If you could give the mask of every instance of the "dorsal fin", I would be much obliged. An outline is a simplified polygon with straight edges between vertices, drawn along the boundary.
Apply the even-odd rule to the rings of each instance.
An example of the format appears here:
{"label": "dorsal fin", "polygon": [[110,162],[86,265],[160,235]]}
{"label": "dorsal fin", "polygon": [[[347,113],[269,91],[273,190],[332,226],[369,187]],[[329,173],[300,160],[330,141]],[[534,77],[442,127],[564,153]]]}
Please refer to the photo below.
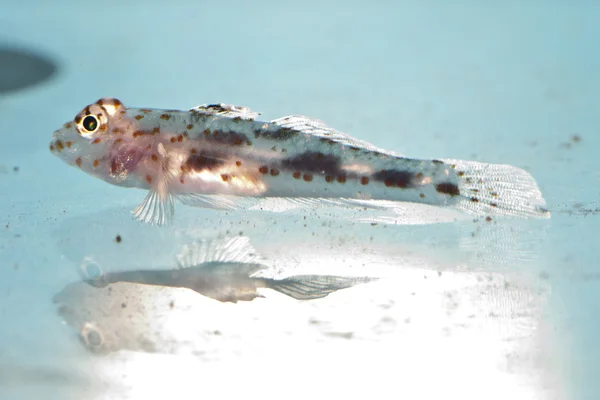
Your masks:
{"label": "dorsal fin", "polygon": [[318,137],[331,140],[347,146],[356,147],[369,151],[373,151],[392,156],[402,157],[401,154],[381,149],[368,142],[356,139],[347,134],[336,130],[330,127],[320,120],[314,119],[301,115],[292,115],[269,121],[273,124],[285,128],[294,130]]}
{"label": "dorsal fin", "polygon": [[223,117],[236,118],[240,118],[246,120],[254,120],[261,114],[251,110],[250,108],[243,106],[237,106],[229,104],[219,103],[213,104],[205,104],[194,107],[189,110],[192,111],[208,115],[217,115]]}
{"label": "dorsal fin", "polygon": [[180,254],[177,256],[179,268],[185,268],[196,267],[208,263],[238,263],[255,264],[261,261],[250,242],[248,237],[242,236],[236,236],[222,239],[207,239],[199,240],[191,244],[184,246]]}

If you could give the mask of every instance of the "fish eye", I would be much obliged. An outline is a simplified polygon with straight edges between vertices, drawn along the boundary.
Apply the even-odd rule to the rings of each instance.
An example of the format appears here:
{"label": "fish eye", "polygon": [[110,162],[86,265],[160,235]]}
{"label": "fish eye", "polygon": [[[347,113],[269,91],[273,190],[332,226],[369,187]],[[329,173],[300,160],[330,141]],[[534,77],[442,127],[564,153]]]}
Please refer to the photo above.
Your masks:
{"label": "fish eye", "polygon": [[93,104],[88,106],[79,113],[77,115],[74,119],[77,131],[83,137],[90,139],[97,133],[106,131],[108,127],[108,116],[104,108],[96,104]]}
{"label": "fish eye", "polygon": [[87,115],[83,120],[83,121],[82,125],[85,130],[89,132],[92,132],[96,130],[98,126],[98,121],[96,117],[92,115]]}

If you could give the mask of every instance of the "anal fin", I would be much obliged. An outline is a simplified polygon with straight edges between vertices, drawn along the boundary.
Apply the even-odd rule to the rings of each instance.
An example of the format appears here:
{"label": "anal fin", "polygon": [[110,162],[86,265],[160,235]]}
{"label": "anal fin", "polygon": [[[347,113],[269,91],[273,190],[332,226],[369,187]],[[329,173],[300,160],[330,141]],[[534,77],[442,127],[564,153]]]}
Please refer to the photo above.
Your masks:
{"label": "anal fin", "polygon": [[366,283],[379,279],[374,277],[345,277],[322,275],[301,275],[277,280],[273,279],[265,279],[267,287],[298,300],[306,300],[319,299],[325,297],[334,292],[354,286],[358,284]]}

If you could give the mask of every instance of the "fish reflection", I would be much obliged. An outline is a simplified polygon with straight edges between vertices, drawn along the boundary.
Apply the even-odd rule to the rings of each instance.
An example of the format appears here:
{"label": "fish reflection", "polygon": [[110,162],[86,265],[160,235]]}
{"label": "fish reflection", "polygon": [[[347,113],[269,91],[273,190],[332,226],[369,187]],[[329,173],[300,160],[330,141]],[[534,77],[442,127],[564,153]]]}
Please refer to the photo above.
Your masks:
{"label": "fish reflection", "polygon": [[258,289],[265,288],[274,290],[298,300],[309,300],[323,298],[335,291],[373,280],[374,278],[360,277],[362,278],[321,275],[302,275],[279,279],[255,277],[253,275],[270,267],[261,263],[247,237],[234,237],[224,240],[214,240],[202,241],[186,246],[178,258],[178,269],[146,270],[105,273],[100,271],[90,272],[89,269],[96,267],[93,263],[86,264],[84,273],[94,277],[83,280],[88,284],[100,288],[119,282],[125,282],[191,289],[203,295],[222,302],[250,301],[258,297],[265,297],[258,293]]}
{"label": "fish reflection", "polygon": [[175,351],[180,341],[169,327],[174,312],[190,312],[183,319],[192,321],[199,305],[210,308],[207,303],[209,298],[224,303],[248,302],[263,296],[259,289],[270,289],[298,300],[311,300],[325,297],[333,292],[378,279],[373,277],[347,277],[327,275],[299,275],[278,279],[254,276],[270,268],[256,253],[248,238],[241,237],[201,240],[184,247],[178,257],[176,269],[144,270],[117,272],[103,272],[102,268],[91,259],[85,258],[81,270],[83,280],[68,285],[53,298],[59,313],[67,323],[77,329],[80,339],[89,350],[102,353],[124,349],[148,351],[152,352]]}

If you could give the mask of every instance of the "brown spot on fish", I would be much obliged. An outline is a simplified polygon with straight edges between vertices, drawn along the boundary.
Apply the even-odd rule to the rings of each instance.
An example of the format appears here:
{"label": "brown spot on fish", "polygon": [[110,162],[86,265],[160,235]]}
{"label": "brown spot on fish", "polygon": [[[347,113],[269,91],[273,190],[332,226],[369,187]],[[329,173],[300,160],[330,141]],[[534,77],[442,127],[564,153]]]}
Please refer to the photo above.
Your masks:
{"label": "brown spot on fish", "polygon": [[498,204],[496,203],[490,203],[491,208],[492,207],[496,207],[494,208],[498,207]]}
{"label": "brown spot on fish", "polygon": [[55,142],[56,148],[60,151],[62,151],[64,149],[64,145],[62,141],[60,139]]}
{"label": "brown spot on fish", "polygon": [[122,239],[122,238],[118,233],[115,238],[115,240],[117,243],[121,243]]}
{"label": "brown spot on fish", "polygon": [[306,152],[281,161],[281,166],[284,168],[310,172],[315,173],[320,173],[334,175],[340,173],[340,158],[331,154],[326,154],[319,152]]}
{"label": "brown spot on fish", "polygon": [[177,141],[180,142],[184,141],[183,140],[183,135],[178,135],[177,137]]}
{"label": "brown spot on fish", "polygon": [[470,200],[471,202],[475,202],[475,203],[479,202],[479,199],[475,197],[471,197]]}
{"label": "brown spot on fish", "polygon": [[272,168],[270,171],[270,175],[273,176],[278,176],[279,174],[279,170],[275,168]]}
{"label": "brown spot on fish", "polygon": [[137,130],[133,132],[132,137],[134,138],[144,135],[144,131],[138,130]]}
{"label": "brown spot on fish", "polygon": [[97,168],[99,164],[99,159],[98,161],[97,159],[93,161],[93,167],[96,168]]}
{"label": "brown spot on fish", "polygon": [[215,168],[224,164],[224,161],[219,157],[200,152],[199,154],[194,154],[190,155],[186,161],[182,166],[182,170],[189,169],[196,171],[199,171],[207,169],[211,169]]}
{"label": "brown spot on fish", "polygon": [[160,116],[160,120],[161,119],[168,121],[172,116],[169,114],[161,114]]}
{"label": "brown spot on fish", "polygon": [[182,176],[181,175],[179,180],[181,184],[184,184],[184,177]]}
{"label": "brown spot on fish", "polygon": [[361,177],[361,180],[360,181],[362,185],[367,185],[369,182],[369,178],[367,177]]}
{"label": "brown spot on fish", "polygon": [[313,176],[310,174],[304,174],[303,176],[303,180],[307,182],[311,182],[313,180]]}
{"label": "brown spot on fish", "polygon": [[50,147],[50,151],[54,151],[55,148],[53,144],[50,144],[49,149]]}
{"label": "brown spot on fish", "polygon": [[145,109],[140,109],[140,112],[147,114],[153,112],[151,111],[153,110],[149,109],[143,108]]}
{"label": "brown spot on fish", "polygon": [[119,138],[115,140],[115,142],[116,144],[121,143],[123,139]]}
{"label": "brown spot on fish", "polygon": [[150,175],[146,175],[146,179],[147,183],[151,184],[152,182],[152,177]]}
{"label": "brown spot on fish", "polygon": [[439,160],[434,159],[433,161],[432,159],[432,163],[439,164],[444,164],[444,162]]}
{"label": "brown spot on fish", "polygon": [[333,177],[331,175],[327,175],[325,178],[325,180],[327,183],[331,183],[333,181]]}
{"label": "brown spot on fish", "polygon": [[346,175],[339,175],[337,178],[337,182],[340,183],[345,183],[346,181]]}
{"label": "brown spot on fish", "polygon": [[205,129],[203,132],[204,134],[208,136],[209,134],[210,136],[211,132],[209,129]]}
{"label": "brown spot on fish", "polygon": [[82,158],[80,157],[79,156],[76,160],[76,165],[79,167],[81,167],[82,163]]}
{"label": "brown spot on fish", "polygon": [[196,148],[192,148],[190,151],[191,154],[195,154],[197,153],[197,149]]}
{"label": "brown spot on fish", "polygon": [[64,128],[69,129],[72,127],[72,123],[70,122],[64,124]]}
{"label": "brown spot on fish", "polygon": [[183,135],[183,137],[187,138],[188,137],[188,133],[186,132],[185,132],[181,135]]}
{"label": "brown spot on fish", "polygon": [[237,162],[236,160],[236,166],[240,167],[242,164],[242,162],[238,160]]}
{"label": "brown spot on fish", "polygon": [[444,194],[447,194],[451,196],[455,196],[460,195],[460,191],[457,185],[453,183],[447,182],[442,182],[444,183],[437,184],[435,187],[437,192]]}
{"label": "brown spot on fish", "polygon": [[498,193],[496,192],[491,192],[490,194],[491,196],[496,198],[498,197]]}
{"label": "brown spot on fish", "polygon": [[383,181],[386,187],[391,187],[406,188],[412,186],[412,180],[414,175],[410,171],[397,170],[393,170],[389,169],[379,171],[373,175],[373,179],[377,181]]}
{"label": "brown spot on fish", "polygon": [[301,175],[301,173],[297,171],[296,170],[293,174],[293,178],[298,179],[300,179]]}
{"label": "brown spot on fish", "polygon": [[458,171],[457,174],[457,176],[461,177],[464,176],[465,172],[463,171]]}
{"label": "brown spot on fish", "polygon": [[99,128],[99,131],[101,132],[105,132],[109,129],[108,128],[107,124],[101,124]]}
{"label": "brown spot on fish", "polygon": [[117,127],[112,129],[112,133],[118,134],[122,134],[123,132],[124,131],[120,128]]}
{"label": "brown spot on fish", "polygon": [[422,193],[421,192],[419,196],[421,199],[425,198],[425,195]]}
{"label": "brown spot on fish", "polygon": [[175,143],[177,139],[175,137],[171,137],[170,140],[171,143]]}
{"label": "brown spot on fish", "polygon": [[156,154],[152,154],[151,157],[152,161],[158,161],[158,156]]}
{"label": "brown spot on fish", "polygon": [[268,167],[263,165],[264,166],[259,167],[259,171],[261,174],[265,174],[268,173]]}
{"label": "brown spot on fish", "polygon": [[488,222],[491,222],[492,220],[493,219],[489,216],[487,216],[485,220]]}
{"label": "brown spot on fish", "polygon": [[144,115],[143,115],[139,114],[141,115],[136,115],[134,118],[139,121],[140,120],[144,118]]}
{"label": "brown spot on fish", "polygon": [[68,141],[64,144],[66,144],[67,148],[71,148],[71,147],[73,143],[72,141]]}
{"label": "brown spot on fish", "polygon": [[226,174],[221,174],[221,177],[224,182],[228,182],[230,179],[230,175]]}
{"label": "brown spot on fish", "polygon": [[287,140],[297,135],[299,132],[290,128],[281,127],[283,128],[278,129],[274,131],[270,131],[267,129],[258,129],[254,131],[255,138],[259,138],[263,137],[267,139],[280,141]]}
{"label": "brown spot on fish", "polygon": [[99,138],[94,139],[91,143],[93,144],[97,144],[101,142],[101,139]]}
{"label": "brown spot on fish", "polygon": [[193,129],[194,125],[192,124],[188,124],[186,127],[187,130],[189,130]]}
{"label": "brown spot on fish", "polygon": [[251,144],[249,141],[247,136],[241,133],[230,131],[226,131],[214,130],[212,136],[207,136],[208,140],[215,143],[229,145],[241,145],[244,143]]}

